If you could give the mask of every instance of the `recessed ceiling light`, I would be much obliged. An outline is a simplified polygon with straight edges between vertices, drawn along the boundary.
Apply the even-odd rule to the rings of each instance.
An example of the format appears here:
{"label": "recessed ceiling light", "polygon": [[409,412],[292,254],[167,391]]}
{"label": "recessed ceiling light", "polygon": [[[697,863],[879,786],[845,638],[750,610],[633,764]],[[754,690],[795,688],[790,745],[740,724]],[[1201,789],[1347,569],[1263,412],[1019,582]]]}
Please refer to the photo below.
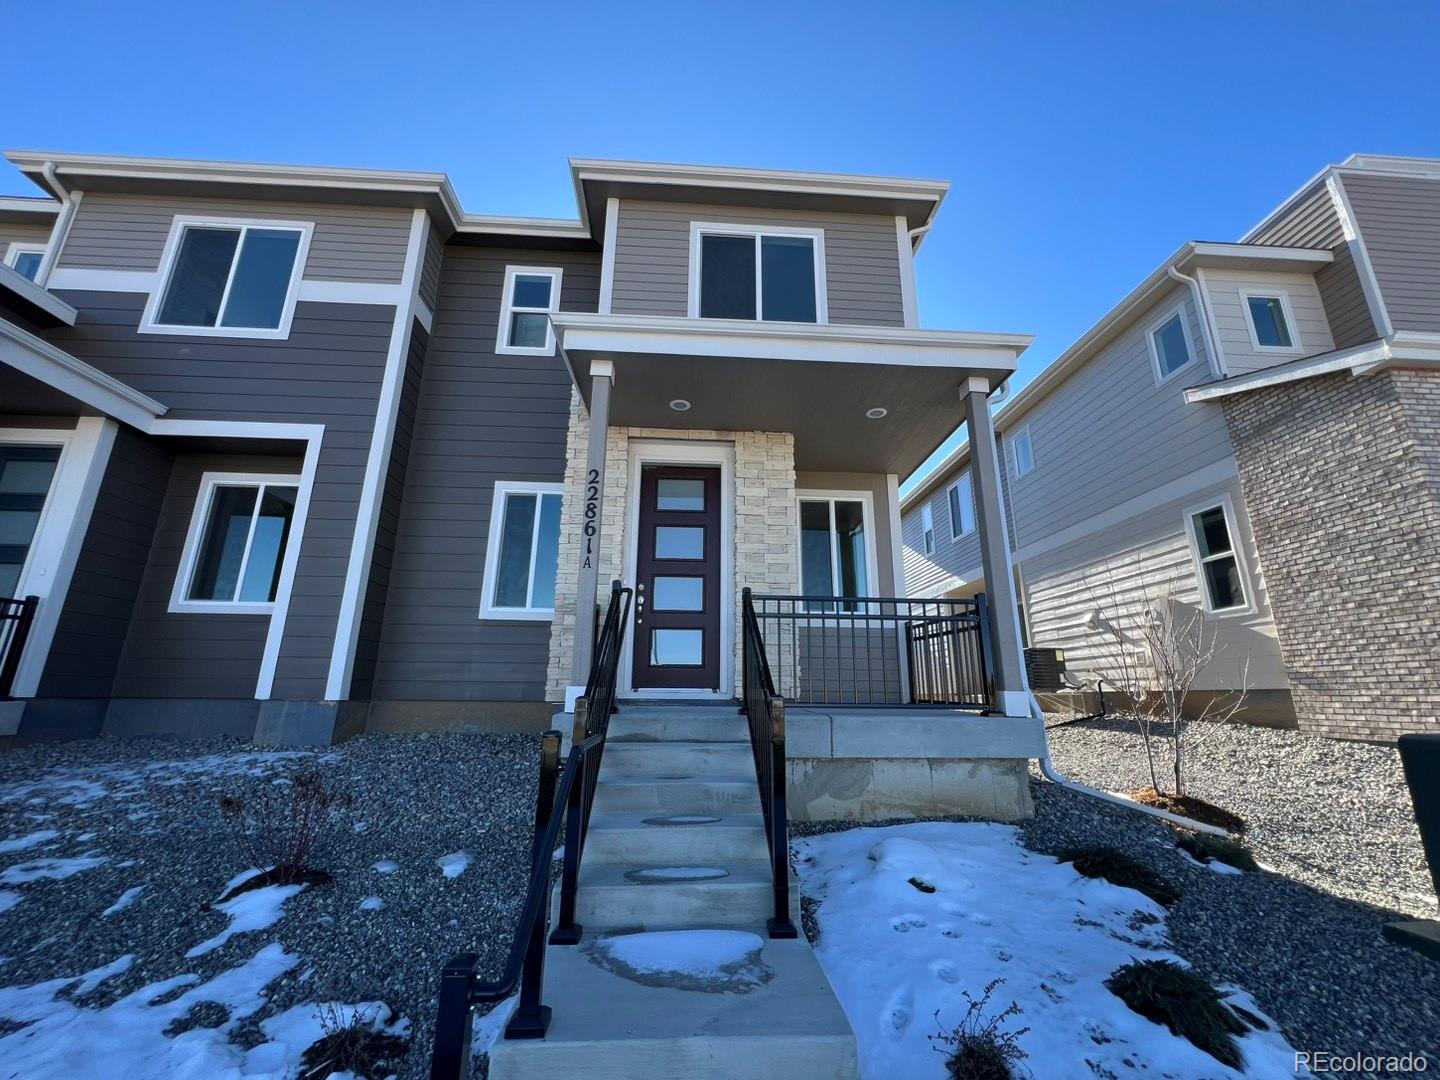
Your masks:
{"label": "recessed ceiling light", "polygon": [[669,402],[669,407],[673,410],[679,412],[684,412],[690,410],[692,406],[690,401],[683,399],[675,399]]}
{"label": "recessed ceiling light", "polygon": [[883,407],[874,407],[866,411],[865,416],[870,419],[880,419],[888,416],[888,409]]}

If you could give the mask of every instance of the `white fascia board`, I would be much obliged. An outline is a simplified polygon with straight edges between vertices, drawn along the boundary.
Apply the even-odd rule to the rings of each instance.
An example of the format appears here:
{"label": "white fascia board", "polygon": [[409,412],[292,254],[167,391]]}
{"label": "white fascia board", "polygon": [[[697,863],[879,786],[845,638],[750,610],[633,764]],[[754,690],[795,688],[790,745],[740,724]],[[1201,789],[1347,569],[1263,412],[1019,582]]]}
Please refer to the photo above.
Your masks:
{"label": "white fascia board", "polygon": [[1190,388],[1185,391],[1186,401],[1193,404],[1217,399],[1251,390],[1298,381],[1340,371],[1349,370],[1356,374],[1371,370],[1378,364],[1390,359],[1393,355],[1391,345],[1383,340],[1319,355],[1272,368],[1264,369],[1221,381]]}
{"label": "white fascia board", "polygon": [[0,318],[0,361],[108,415],[143,430],[168,410],[166,406],[8,321]]}
{"label": "white fascia board", "polygon": [[941,201],[951,188],[949,182],[931,179],[890,177],[853,174],[615,160],[571,158],[569,164],[578,183],[587,180],[782,191],[812,194],[902,198]]}
{"label": "white fascia board", "polygon": [[47,224],[46,219],[53,219],[61,209],[60,201],[47,197],[0,196],[0,213],[14,213],[35,216],[37,225]]}
{"label": "white fascia board", "polygon": [[0,265],[0,286],[5,288],[16,294],[26,301],[42,309],[64,324],[74,326],[78,316],[76,309],[22,275],[9,266]]}

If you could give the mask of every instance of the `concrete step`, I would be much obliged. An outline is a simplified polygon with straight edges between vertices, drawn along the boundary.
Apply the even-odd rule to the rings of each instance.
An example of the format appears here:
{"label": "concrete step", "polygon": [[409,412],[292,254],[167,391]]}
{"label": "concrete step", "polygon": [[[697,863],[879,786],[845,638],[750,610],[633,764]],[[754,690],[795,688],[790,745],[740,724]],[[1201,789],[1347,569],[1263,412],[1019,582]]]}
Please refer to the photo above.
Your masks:
{"label": "concrete step", "polygon": [[624,707],[611,717],[607,742],[651,742],[662,741],[744,743],[748,745],[749,737],[746,718],[740,715],[734,706],[665,707]]}
{"label": "concrete step", "polygon": [[602,779],[643,776],[668,776],[701,779],[740,779],[755,776],[754,760],[749,744],[691,742],[611,743],[607,740],[601,771]]}
{"label": "concrete step", "polygon": [[[750,776],[718,779],[645,776],[618,777],[597,782],[592,813],[599,814],[632,813],[659,814],[757,814],[761,812],[757,783],[752,769]],[[608,765],[609,749],[602,770]]]}
{"label": "concrete step", "polygon": [[721,865],[702,863],[667,864],[650,859],[638,864],[614,863],[590,864],[588,857],[582,866],[577,897],[577,920],[588,930],[664,930],[703,927],[726,927],[762,931],[773,910],[772,878],[768,861],[736,861]]}
{"label": "concrete step", "polygon": [[647,862],[661,862],[673,865],[703,865],[741,860],[764,861],[768,857],[762,814],[715,815],[711,814],[685,815],[632,813],[628,814],[597,814],[592,816],[585,848],[585,864],[624,863],[634,866]]}
{"label": "concrete step", "polygon": [[582,946],[548,949],[543,1000],[554,1012],[545,1040],[498,1041],[490,1053],[489,1074],[492,1080],[547,1080],[560,1076],[583,1076],[590,1080],[649,1080],[657,1078],[724,1076],[736,1080],[853,1080],[859,1075],[855,1042],[844,1013],[806,942],[757,940],[759,961],[769,973],[769,979],[740,991],[716,986],[695,990],[696,983],[677,979],[678,985],[666,985],[664,978],[641,981],[617,973],[603,963],[606,939],[595,940],[588,931]]}

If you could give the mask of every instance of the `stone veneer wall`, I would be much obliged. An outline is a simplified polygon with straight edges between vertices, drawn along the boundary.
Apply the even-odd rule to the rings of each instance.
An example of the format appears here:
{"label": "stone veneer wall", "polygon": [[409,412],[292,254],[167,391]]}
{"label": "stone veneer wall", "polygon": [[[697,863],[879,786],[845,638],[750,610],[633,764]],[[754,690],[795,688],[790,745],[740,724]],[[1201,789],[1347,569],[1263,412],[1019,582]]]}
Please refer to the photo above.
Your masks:
{"label": "stone veneer wall", "polygon": [[1388,742],[1405,732],[1440,732],[1440,405],[1440,373],[1389,371],[1358,377],[1343,373],[1258,389],[1222,399],[1301,730],[1332,737]]}
{"label": "stone veneer wall", "polygon": [[[629,441],[633,438],[732,442],[735,450],[735,517],[734,540],[736,643],[735,692],[739,694],[740,589],[748,585],[757,591],[790,593],[798,589],[798,548],[793,435],[789,433],[682,430],[656,428],[610,427],[607,439],[605,487],[602,509],[598,601],[603,602],[614,579],[622,576],[624,525],[627,517]],[[572,391],[557,585],[547,681],[547,700],[560,703],[571,680],[576,613],[581,522],[577,509],[583,505],[583,487],[589,420],[577,393]]]}

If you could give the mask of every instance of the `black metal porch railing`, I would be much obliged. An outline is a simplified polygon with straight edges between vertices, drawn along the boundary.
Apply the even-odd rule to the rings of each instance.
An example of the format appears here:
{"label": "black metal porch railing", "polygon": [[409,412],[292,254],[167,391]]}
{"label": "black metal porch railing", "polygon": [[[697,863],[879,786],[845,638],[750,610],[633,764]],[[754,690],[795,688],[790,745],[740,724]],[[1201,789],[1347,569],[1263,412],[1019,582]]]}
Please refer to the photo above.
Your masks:
{"label": "black metal porch railing", "polygon": [[[477,954],[469,953],[453,957],[443,968],[431,1069],[432,1080],[458,1080],[471,1074],[472,1013],[477,1006],[501,1001],[519,989],[519,1000],[503,1034],[506,1039],[544,1039],[552,1010],[543,1004],[543,979],[546,944],[577,944],[584,929],[573,921],[579,868],[610,718],[615,706],[617,674],[632,592],[615,581],[597,642],[585,693],[576,703],[572,746],[562,765],[560,758],[561,732],[545,732],[542,741],[531,870],[524,902],[503,973],[495,981],[479,982]],[[560,908],[553,933],[548,934],[554,854],[563,824],[566,833],[561,875]]]}
{"label": "black metal porch railing", "polygon": [[984,594],[962,599],[916,599],[753,594],[750,600],[764,654],[768,659],[776,693],[792,704],[887,706],[929,705],[989,712],[994,709],[989,612]]}
{"label": "black metal porch railing", "polygon": [[38,604],[38,597],[32,595],[24,598],[0,598],[0,700],[9,700],[12,696],[15,680],[21,657],[25,648]]}
{"label": "black metal porch railing", "polygon": [[788,815],[786,799],[786,766],[784,700],[776,694],[754,605],[752,590],[745,588],[742,594],[742,711],[747,717],[772,873],[773,893],[773,916],[766,921],[770,938],[793,939],[799,935],[790,914],[789,885]]}

